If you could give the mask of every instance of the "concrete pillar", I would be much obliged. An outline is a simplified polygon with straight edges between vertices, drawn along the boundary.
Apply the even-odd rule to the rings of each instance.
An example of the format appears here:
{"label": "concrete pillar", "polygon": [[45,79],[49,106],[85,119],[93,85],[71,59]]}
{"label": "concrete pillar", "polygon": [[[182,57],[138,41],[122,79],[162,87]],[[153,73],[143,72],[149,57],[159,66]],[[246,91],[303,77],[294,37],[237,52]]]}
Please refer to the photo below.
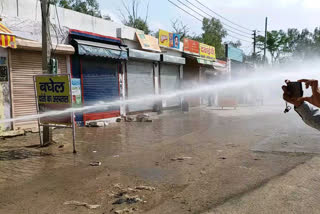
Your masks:
{"label": "concrete pillar", "polygon": [[[159,95],[161,94],[160,89],[160,64],[159,62],[155,62],[154,65],[154,83],[155,91],[155,95]],[[160,99],[155,101],[153,109],[154,112],[158,112],[158,114],[161,114],[162,112],[162,100]]]}

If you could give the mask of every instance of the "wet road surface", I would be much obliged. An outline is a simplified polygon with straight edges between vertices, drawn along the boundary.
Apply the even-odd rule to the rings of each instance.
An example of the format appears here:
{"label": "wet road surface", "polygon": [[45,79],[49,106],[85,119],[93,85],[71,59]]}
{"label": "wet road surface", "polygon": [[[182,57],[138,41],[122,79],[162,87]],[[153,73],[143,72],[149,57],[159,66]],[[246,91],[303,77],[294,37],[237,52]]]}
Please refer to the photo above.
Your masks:
{"label": "wet road surface", "polygon": [[[252,205],[252,209],[247,212],[245,208],[251,198],[267,197],[264,189],[274,182],[286,192],[281,180],[291,173],[299,174],[296,170],[305,170],[304,166],[310,162],[316,167],[320,145],[317,144],[318,132],[305,126],[295,112],[284,115],[281,108],[271,107],[243,107],[236,110],[222,110],[210,108],[192,109],[189,113],[171,112],[160,116],[151,123],[143,123],[133,122],[113,124],[104,128],[77,128],[77,155],[72,155],[71,130],[54,130],[54,140],[58,143],[46,148],[38,148],[38,134],[29,134],[25,136],[2,140],[0,144],[0,213],[113,213],[117,210],[128,208],[135,208],[135,213],[236,213],[271,213],[261,208],[263,204]],[[143,202],[112,204],[120,198],[119,193],[138,196]],[[66,205],[62,203],[73,200],[102,205],[96,209],[90,209],[84,206]],[[134,190],[139,185],[155,187],[155,190]],[[92,161],[101,161],[101,166],[89,166]],[[290,210],[291,203],[287,202],[282,205]],[[315,179],[311,185],[320,184],[320,179]],[[313,192],[308,195],[314,200],[317,194]],[[320,169],[313,169],[313,173],[320,173]],[[272,199],[268,198],[268,204],[272,205]],[[295,207],[296,213],[300,213],[299,207]],[[273,191],[273,195],[276,200],[277,192]],[[306,176],[304,182],[309,183]],[[293,185],[298,181],[293,179]],[[257,192],[261,189],[264,194]],[[63,149],[58,147],[64,145]]]}

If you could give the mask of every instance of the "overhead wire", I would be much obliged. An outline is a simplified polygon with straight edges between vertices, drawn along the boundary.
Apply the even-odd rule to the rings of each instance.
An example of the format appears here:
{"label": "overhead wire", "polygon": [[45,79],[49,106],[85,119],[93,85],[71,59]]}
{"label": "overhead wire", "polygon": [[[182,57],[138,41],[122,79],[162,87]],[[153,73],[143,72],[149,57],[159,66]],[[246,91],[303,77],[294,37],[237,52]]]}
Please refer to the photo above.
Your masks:
{"label": "overhead wire", "polygon": [[[226,23],[221,21],[222,24],[233,29],[234,30],[238,31],[244,34],[251,35],[251,33],[245,32]],[[200,11],[213,18],[214,16],[211,15],[206,12],[197,6],[193,4],[193,3],[188,0],[186,0],[189,4],[196,8]],[[179,0],[178,0],[179,2],[181,1]]]}
{"label": "overhead wire", "polygon": [[[179,2],[183,5],[190,9],[191,10],[204,18],[208,18],[203,15],[199,13],[192,8],[185,4],[179,0],[176,0]],[[224,26],[225,30],[226,30],[238,35],[239,36],[241,36],[247,38],[252,38],[245,35],[238,33],[225,27]],[[212,18],[212,17],[210,14],[209,16]]]}
{"label": "overhead wire", "polygon": [[219,17],[237,26],[241,28],[249,31],[251,32],[254,31],[250,29],[242,26],[224,17],[218,13],[211,9],[206,6],[198,0],[194,0],[197,2],[201,5],[206,8]]}
{"label": "overhead wire", "polygon": [[[202,23],[202,20],[198,17],[195,16],[189,12],[179,6],[170,0],[167,0],[172,4],[186,13],[196,19]],[[229,36],[235,39],[246,42],[251,43],[253,43],[244,39],[239,38],[235,36],[231,35],[228,33],[228,37]],[[202,16],[204,16],[200,14],[196,12],[198,15]]]}

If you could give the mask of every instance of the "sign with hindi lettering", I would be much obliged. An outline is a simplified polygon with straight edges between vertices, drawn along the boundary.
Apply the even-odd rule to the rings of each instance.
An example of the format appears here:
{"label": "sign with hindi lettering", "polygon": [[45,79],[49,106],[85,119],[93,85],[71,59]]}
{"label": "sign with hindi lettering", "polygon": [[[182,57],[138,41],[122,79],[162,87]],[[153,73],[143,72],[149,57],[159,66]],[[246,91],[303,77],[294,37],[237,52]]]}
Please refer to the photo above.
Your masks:
{"label": "sign with hindi lettering", "polygon": [[69,75],[44,75],[42,76],[37,76],[35,77],[37,94],[38,104],[71,104],[70,86],[69,83]]}
{"label": "sign with hindi lettering", "polygon": [[[36,99],[38,107],[38,113],[44,113],[58,111],[63,111],[67,109],[72,107],[72,100],[70,84],[71,79],[69,74],[60,74],[58,75],[38,75],[34,77],[36,94],[37,94]],[[65,113],[67,114],[48,115],[50,116],[41,117],[39,120],[40,125],[47,124],[54,124],[73,125],[73,120],[71,114],[73,113]]]}
{"label": "sign with hindi lettering", "polygon": [[200,57],[203,58],[211,60],[215,60],[216,58],[215,48],[212,46],[207,45],[202,43],[200,43]]}

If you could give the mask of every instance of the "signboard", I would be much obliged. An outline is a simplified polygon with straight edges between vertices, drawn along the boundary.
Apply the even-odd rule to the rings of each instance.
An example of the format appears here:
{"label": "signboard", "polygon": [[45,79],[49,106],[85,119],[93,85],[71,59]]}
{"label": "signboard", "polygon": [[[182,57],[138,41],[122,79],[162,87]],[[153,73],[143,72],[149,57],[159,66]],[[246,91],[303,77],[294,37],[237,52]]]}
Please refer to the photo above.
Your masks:
{"label": "signboard", "polygon": [[235,61],[242,62],[243,62],[243,51],[241,49],[233,47],[234,46],[228,45],[227,46],[227,58],[228,58]]}
{"label": "signboard", "polygon": [[38,103],[41,104],[70,104],[71,102],[70,90],[69,79],[69,75],[51,76],[47,75],[49,76],[36,76],[36,86],[38,99]]}
{"label": "signboard", "polygon": [[136,32],[136,35],[142,48],[142,49],[147,50],[159,52],[161,52],[158,42],[156,38],[149,35],[145,35],[145,34],[140,32]]}
{"label": "signboard", "polygon": [[178,34],[170,33],[166,31],[160,29],[159,32],[159,45],[161,46],[173,48],[178,49],[180,49],[180,35]]}
{"label": "signboard", "polygon": [[[73,138],[73,153],[76,153],[75,144],[75,130],[74,113],[72,112],[60,113],[72,107],[71,98],[71,79],[69,74],[60,74],[56,75],[55,74],[51,75],[38,75],[34,76],[34,87],[36,96],[37,114],[43,114],[51,112],[58,112],[61,114],[53,114],[39,117],[38,122],[39,130],[41,126],[48,127],[57,127],[72,128]],[[39,131],[40,138],[40,143],[43,147],[43,140],[41,136],[41,131]]]}
{"label": "signboard", "polygon": [[73,106],[76,107],[81,107],[82,105],[81,88],[81,82],[80,78],[72,78],[71,84],[72,86],[72,98]]}
{"label": "signboard", "polygon": [[185,38],[184,39],[184,52],[195,54],[199,55],[199,42]]}
{"label": "signboard", "polygon": [[215,60],[216,58],[215,48],[212,46],[207,45],[202,43],[200,43],[200,57],[203,58],[209,59],[211,60]]}
{"label": "signboard", "polygon": [[[37,94],[37,98],[36,96],[39,112],[39,113],[43,113],[53,111],[57,111],[66,109],[72,107],[71,104],[70,81],[69,75],[40,75],[35,77],[35,86]],[[39,120],[41,124],[58,124],[71,125],[72,123],[71,114],[65,115],[59,115],[55,116],[43,117]]]}

